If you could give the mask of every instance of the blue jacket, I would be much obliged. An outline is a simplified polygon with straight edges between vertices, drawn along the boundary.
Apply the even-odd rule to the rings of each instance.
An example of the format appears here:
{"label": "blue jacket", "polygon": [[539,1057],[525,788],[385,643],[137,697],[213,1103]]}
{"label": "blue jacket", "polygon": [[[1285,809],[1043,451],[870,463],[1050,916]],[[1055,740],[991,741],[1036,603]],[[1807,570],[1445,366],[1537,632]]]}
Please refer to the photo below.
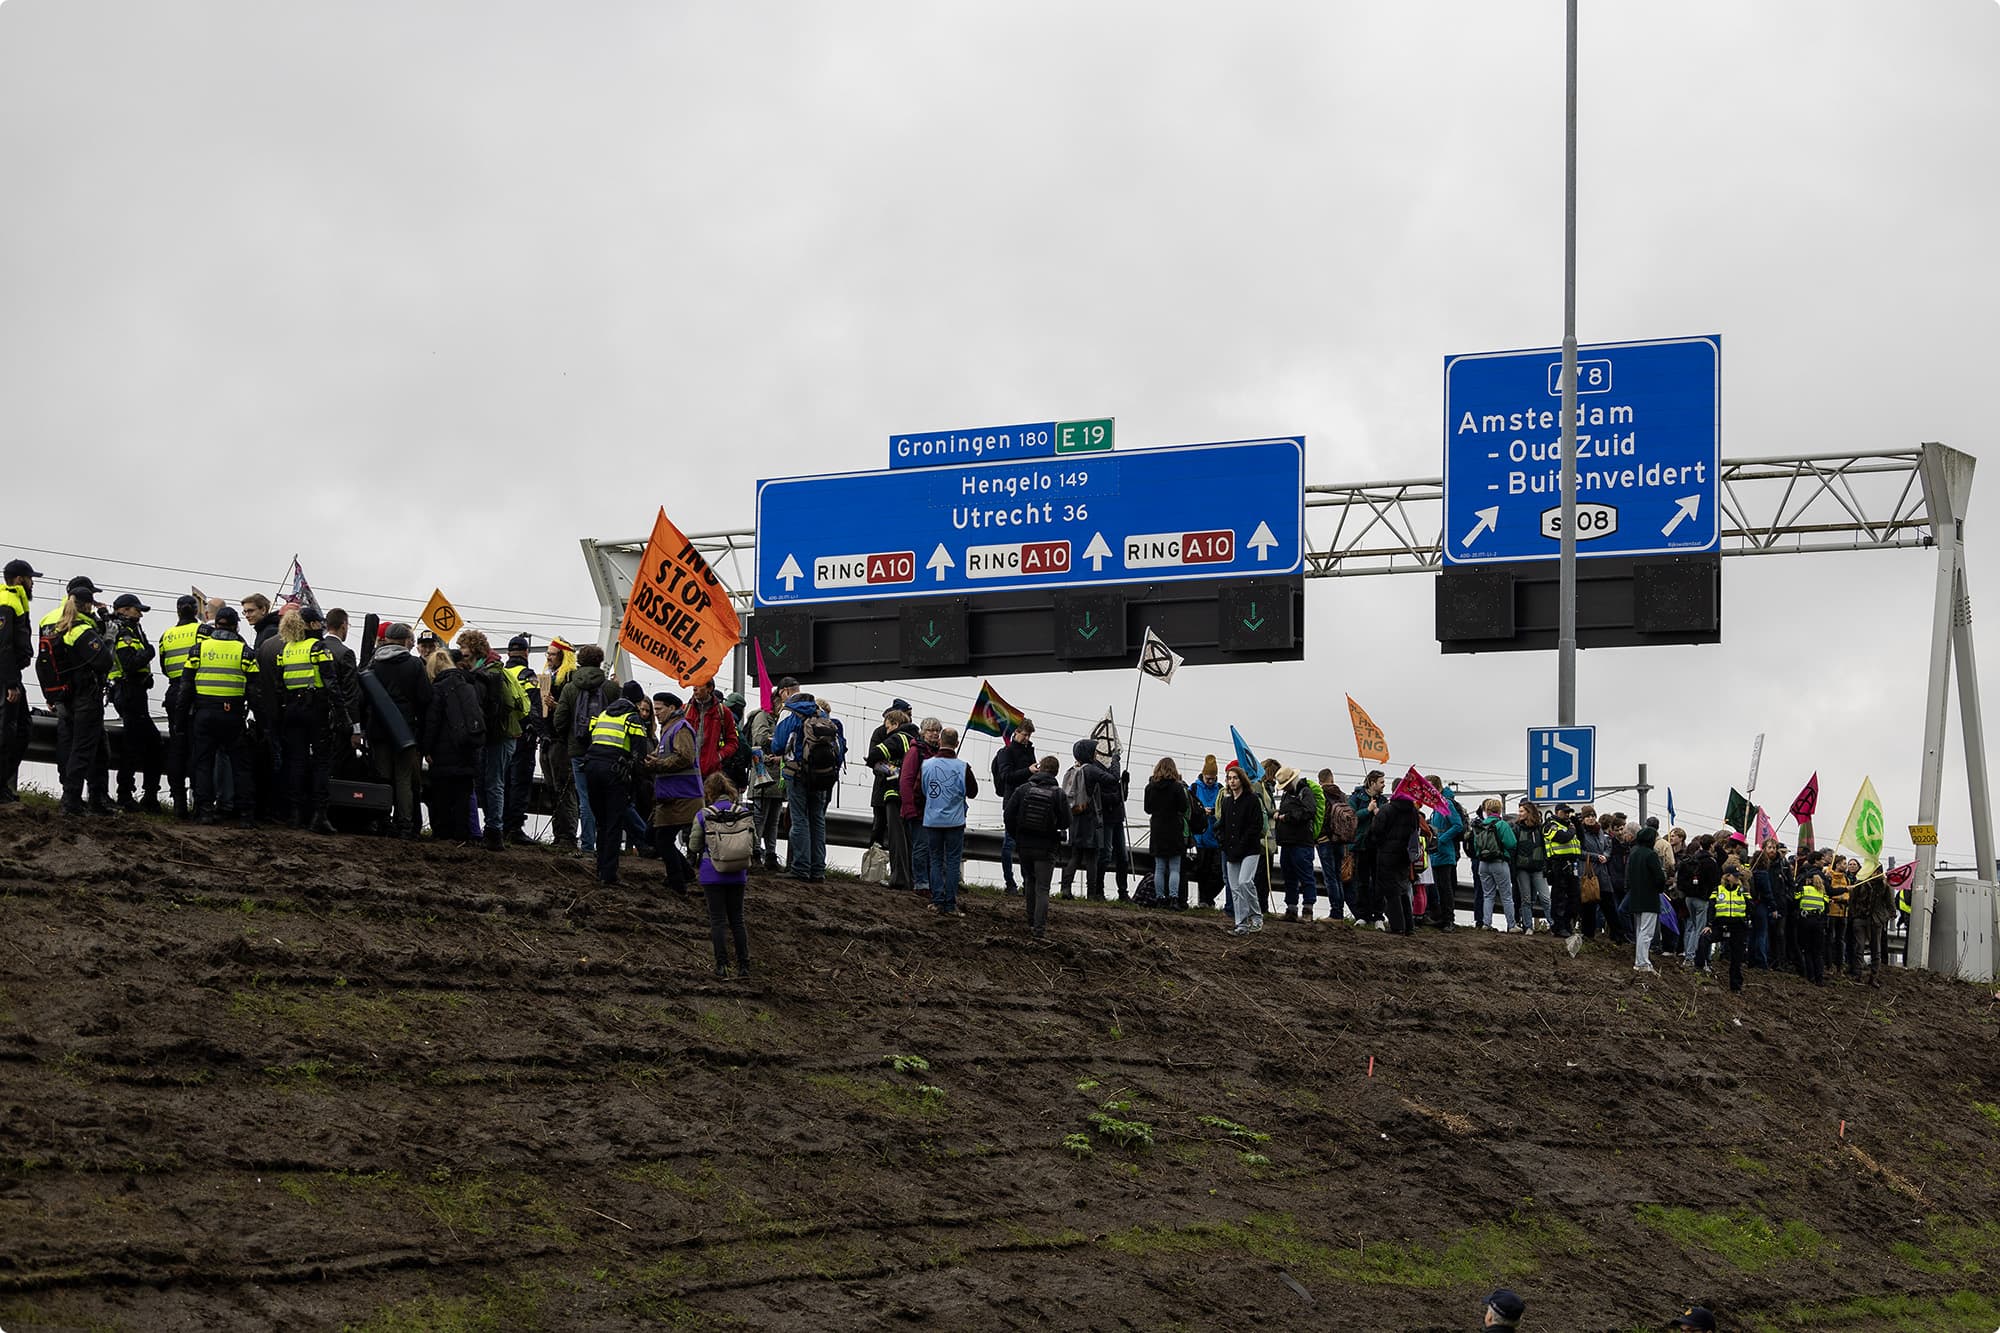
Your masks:
{"label": "blue jacket", "polygon": [[977,795],[977,784],[969,765],[954,754],[937,754],[922,763],[919,773],[925,799],[923,823],[926,828],[963,827],[967,821],[968,798]]}
{"label": "blue jacket", "polygon": [[[806,718],[821,715],[822,711],[815,701],[795,697],[785,705],[785,715],[774,730],[771,739],[771,748],[795,761],[803,761],[803,723]],[[844,766],[848,757],[843,727],[838,719],[833,719],[837,735],[840,764]]]}
{"label": "blue jacket", "polygon": [[1430,821],[1437,842],[1430,859],[1433,866],[1456,865],[1459,859],[1459,838],[1466,826],[1452,803],[1456,794],[1448,787],[1442,790],[1448,804],[1444,812],[1432,811]]}
{"label": "blue jacket", "polygon": [[1205,807],[1209,813],[1209,821],[1203,831],[1194,837],[1194,845],[1198,848],[1219,848],[1214,821],[1218,800],[1222,791],[1222,785],[1219,780],[1198,779],[1189,786],[1192,799]]}

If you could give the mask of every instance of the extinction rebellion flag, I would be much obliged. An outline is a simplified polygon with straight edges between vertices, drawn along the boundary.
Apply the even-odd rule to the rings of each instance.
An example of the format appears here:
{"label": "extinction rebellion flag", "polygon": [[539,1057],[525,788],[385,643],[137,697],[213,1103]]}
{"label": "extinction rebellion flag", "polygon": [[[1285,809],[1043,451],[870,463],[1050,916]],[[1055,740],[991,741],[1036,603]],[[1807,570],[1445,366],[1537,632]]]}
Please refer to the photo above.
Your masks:
{"label": "extinction rebellion flag", "polygon": [[1801,823],[1809,823],[1816,813],[1819,790],[1819,780],[1816,771],[1791,804],[1790,813],[1795,820]]}

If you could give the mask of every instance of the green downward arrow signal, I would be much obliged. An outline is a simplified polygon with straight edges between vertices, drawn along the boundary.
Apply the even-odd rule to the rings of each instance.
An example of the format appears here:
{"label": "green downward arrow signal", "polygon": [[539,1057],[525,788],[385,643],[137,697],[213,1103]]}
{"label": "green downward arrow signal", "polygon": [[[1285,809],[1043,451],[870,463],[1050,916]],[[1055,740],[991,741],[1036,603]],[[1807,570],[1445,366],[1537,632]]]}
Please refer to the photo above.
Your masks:
{"label": "green downward arrow signal", "polygon": [[1254,631],[1260,628],[1264,622],[1264,618],[1257,615],[1257,604],[1253,600],[1251,604],[1249,618],[1245,618],[1241,622],[1245,628]]}
{"label": "green downward arrow signal", "polygon": [[935,648],[941,640],[941,636],[936,633],[934,620],[927,622],[927,633],[921,637],[923,643],[927,646]]}
{"label": "green downward arrow signal", "polygon": [[1077,628],[1077,634],[1087,640],[1094,638],[1099,628],[1092,625],[1092,614],[1087,611],[1083,625]]}
{"label": "green downward arrow signal", "polygon": [[773,635],[770,645],[771,656],[781,657],[787,654],[782,634]]}

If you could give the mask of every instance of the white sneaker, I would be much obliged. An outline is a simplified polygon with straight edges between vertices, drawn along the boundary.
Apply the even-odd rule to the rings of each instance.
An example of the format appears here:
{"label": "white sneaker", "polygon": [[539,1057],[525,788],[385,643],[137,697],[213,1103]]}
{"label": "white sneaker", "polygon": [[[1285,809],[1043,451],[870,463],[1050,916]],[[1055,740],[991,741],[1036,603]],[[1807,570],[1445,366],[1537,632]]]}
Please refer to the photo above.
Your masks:
{"label": "white sneaker", "polygon": [[1532,922],[1523,925],[1521,934],[1530,936],[1535,933],[1534,926]]}
{"label": "white sneaker", "polygon": [[1657,969],[1649,964],[1635,964],[1633,971],[1638,973],[1649,974],[1656,974]]}

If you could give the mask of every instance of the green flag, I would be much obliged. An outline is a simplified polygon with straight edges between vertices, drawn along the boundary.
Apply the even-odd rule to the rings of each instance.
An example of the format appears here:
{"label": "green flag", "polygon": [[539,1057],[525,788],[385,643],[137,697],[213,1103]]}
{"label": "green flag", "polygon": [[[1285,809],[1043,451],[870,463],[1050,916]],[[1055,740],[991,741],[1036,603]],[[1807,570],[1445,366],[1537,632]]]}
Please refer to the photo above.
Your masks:
{"label": "green flag", "polygon": [[1752,807],[1746,797],[1732,788],[1729,795],[1724,822],[1738,832],[1747,834],[1752,816]]}
{"label": "green flag", "polygon": [[1836,844],[1862,855],[1864,877],[1878,865],[1884,837],[1884,816],[1880,800],[1869,778],[1864,778]]}

